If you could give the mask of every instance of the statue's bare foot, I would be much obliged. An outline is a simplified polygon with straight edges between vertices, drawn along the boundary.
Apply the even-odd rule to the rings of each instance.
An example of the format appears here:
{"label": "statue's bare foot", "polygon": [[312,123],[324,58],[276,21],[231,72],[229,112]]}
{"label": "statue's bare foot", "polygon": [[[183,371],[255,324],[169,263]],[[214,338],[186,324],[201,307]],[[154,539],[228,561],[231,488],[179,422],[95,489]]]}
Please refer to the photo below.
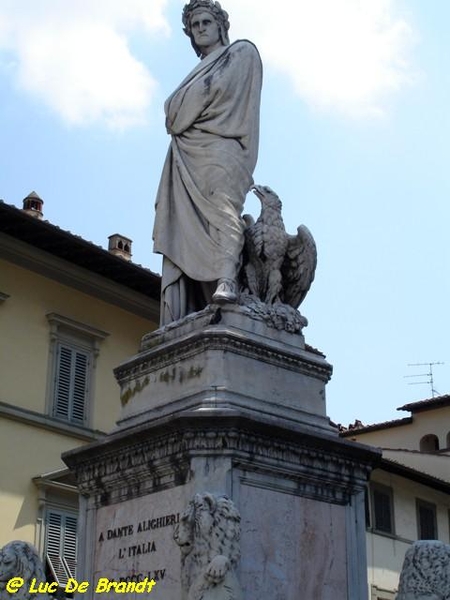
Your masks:
{"label": "statue's bare foot", "polygon": [[218,282],[217,288],[212,297],[213,302],[220,303],[234,303],[237,301],[236,284],[235,280],[224,278],[220,278]]}

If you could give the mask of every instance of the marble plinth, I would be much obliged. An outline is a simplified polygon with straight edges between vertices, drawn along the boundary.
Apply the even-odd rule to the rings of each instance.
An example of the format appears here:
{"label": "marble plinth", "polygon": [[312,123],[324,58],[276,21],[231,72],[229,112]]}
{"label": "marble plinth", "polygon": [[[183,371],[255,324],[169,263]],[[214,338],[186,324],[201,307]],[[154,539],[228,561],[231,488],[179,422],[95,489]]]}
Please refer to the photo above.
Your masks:
{"label": "marble plinth", "polygon": [[[180,324],[144,337],[140,353],[115,370],[121,389],[123,408],[116,430],[104,440],[62,455],[76,476],[82,500],[79,578],[95,582],[101,577],[121,581],[153,579],[157,582],[151,593],[152,600],[183,600],[180,579],[180,550],[172,536],[181,515],[196,493],[227,494],[241,513],[241,558],[237,573],[245,600],[363,600],[367,598],[365,543],[364,489],[370,472],[380,455],[367,447],[340,439],[326,417],[324,388],[332,370],[321,354],[305,345],[302,335],[272,329],[232,309],[205,312]],[[127,600],[143,597],[138,594],[126,593]],[[107,600],[118,597],[115,593],[101,595]]]}
{"label": "marble plinth", "polygon": [[198,412],[211,408],[229,410],[250,416],[256,416],[274,424],[300,423],[305,427],[330,431],[329,421],[326,415],[325,386],[331,376],[332,368],[321,353],[305,345],[303,336],[268,327],[263,323],[244,315],[236,305],[204,311],[176,326],[168,327],[144,337],[139,354],[119,366],[114,372],[120,385],[123,410],[117,426],[121,429],[133,427],[145,420],[153,420],[188,410]]}

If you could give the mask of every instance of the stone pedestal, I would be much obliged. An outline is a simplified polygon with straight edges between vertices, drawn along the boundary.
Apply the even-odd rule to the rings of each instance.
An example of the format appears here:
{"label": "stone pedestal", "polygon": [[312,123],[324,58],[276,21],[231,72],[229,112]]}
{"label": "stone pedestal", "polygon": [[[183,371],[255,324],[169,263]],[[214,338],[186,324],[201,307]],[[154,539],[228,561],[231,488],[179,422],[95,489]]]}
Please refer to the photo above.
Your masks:
{"label": "stone pedestal", "polygon": [[[101,442],[65,454],[64,460],[75,472],[83,499],[80,577],[96,583],[100,577],[122,581],[153,579],[157,582],[150,595],[155,600],[181,600],[180,551],[173,539],[173,530],[192,497],[199,492],[229,495],[241,513],[241,558],[238,574],[245,600],[362,600],[367,597],[365,546],[364,486],[377,455],[371,449],[339,439],[326,416],[324,389],[332,370],[321,354],[305,345],[302,335],[280,331],[244,314],[239,307],[212,309],[145,337],[139,354],[117,368],[116,375],[121,387],[123,410],[115,431]],[[126,599],[143,597],[129,592]],[[101,597],[114,598],[118,595],[111,593]]]}

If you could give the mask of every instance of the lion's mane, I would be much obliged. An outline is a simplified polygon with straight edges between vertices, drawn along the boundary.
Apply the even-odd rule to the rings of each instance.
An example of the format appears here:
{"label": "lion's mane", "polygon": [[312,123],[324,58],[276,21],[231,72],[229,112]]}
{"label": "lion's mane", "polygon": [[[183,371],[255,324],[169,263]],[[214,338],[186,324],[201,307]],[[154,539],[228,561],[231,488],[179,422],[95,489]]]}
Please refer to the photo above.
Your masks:
{"label": "lion's mane", "polygon": [[182,553],[181,564],[181,579],[182,587],[186,600],[198,600],[209,598],[224,598],[237,599],[241,597],[240,590],[235,577],[234,570],[240,558],[240,515],[233,503],[227,496],[218,496],[208,493],[196,494],[196,495],[180,518],[180,522],[174,531],[174,539],[180,547]]}
{"label": "lion's mane", "polygon": [[[17,540],[8,543],[4,547],[0,549],[0,600],[11,600],[12,597],[16,600],[28,600],[31,598],[35,598],[36,594],[29,594],[29,588],[31,580],[35,578],[37,583],[45,582],[46,578],[42,562],[34,546],[26,542]],[[24,580],[24,584],[16,593],[10,594],[6,589],[7,582],[14,577],[20,577]],[[45,594],[39,594],[39,600],[47,600],[48,596]]]}
{"label": "lion's mane", "polygon": [[450,546],[438,541],[416,541],[406,552],[399,583],[397,600],[438,600],[450,598]]}

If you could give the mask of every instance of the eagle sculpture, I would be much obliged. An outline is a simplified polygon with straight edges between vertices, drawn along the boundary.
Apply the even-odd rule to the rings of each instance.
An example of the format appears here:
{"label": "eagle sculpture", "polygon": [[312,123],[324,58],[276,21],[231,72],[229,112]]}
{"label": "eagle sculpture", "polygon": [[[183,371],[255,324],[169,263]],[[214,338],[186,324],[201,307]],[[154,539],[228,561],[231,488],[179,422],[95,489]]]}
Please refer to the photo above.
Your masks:
{"label": "eagle sculpture", "polygon": [[282,203],[280,199],[270,187],[257,185],[252,189],[261,202],[262,209],[256,223],[250,215],[242,216],[246,224],[242,274],[243,288],[266,304],[282,303],[297,308],[304,299],[314,279],[317,262],[317,251],[313,237],[306,226],[300,225],[297,229],[297,235],[287,235],[281,214]]}

